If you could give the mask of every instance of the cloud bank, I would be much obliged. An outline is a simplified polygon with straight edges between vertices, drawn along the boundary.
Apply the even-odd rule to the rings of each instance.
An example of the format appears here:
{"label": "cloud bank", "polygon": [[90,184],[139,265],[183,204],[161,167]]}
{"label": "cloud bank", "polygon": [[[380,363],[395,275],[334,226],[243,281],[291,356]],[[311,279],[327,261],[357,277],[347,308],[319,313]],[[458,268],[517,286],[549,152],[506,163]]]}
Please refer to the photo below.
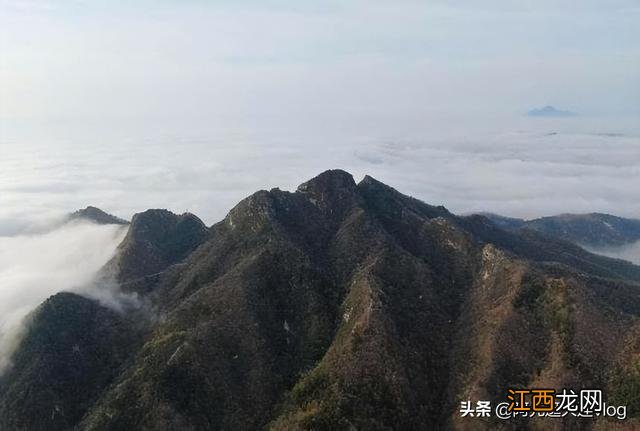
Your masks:
{"label": "cloud bank", "polygon": [[101,298],[107,304],[114,303],[111,286],[106,286],[106,291],[100,291],[100,286],[92,286],[91,281],[98,270],[115,254],[116,248],[126,233],[126,227],[111,225],[97,225],[86,222],[72,222],[46,233],[0,237],[0,373],[10,365],[10,354],[18,341],[22,330],[21,324],[24,317],[48,297],[61,291],[74,291],[89,296]]}
{"label": "cloud bank", "polygon": [[614,258],[626,260],[640,266],[640,241],[632,243],[617,247],[595,248],[586,248],[591,252]]}
{"label": "cloud bank", "polygon": [[[428,202],[442,204],[457,212],[492,211],[514,216],[533,217],[561,212],[601,211],[640,218],[639,179],[640,51],[637,0],[567,2],[559,1],[474,2],[441,0],[388,2],[363,0],[306,2],[283,0],[120,2],[106,1],[0,0],[0,52],[0,236],[33,230],[42,220],[92,204],[124,217],[151,207],[166,207],[176,212],[193,211],[210,224],[220,219],[239,200],[258,189],[278,186],[289,189],[328,168],[345,168],[360,177],[367,173]],[[581,113],[579,118],[527,118],[526,109],[547,104]]]}
{"label": "cloud bank", "polygon": [[640,218],[640,140],[634,130],[591,119],[525,119],[520,123],[507,122],[491,131],[471,127],[473,121],[466,121],[462,130],[456,130],[454,121],[426,125],[420,130],[407,128],[405,133],[369,125],[322,133],[308,133],[293,126],[287,131],[231,132],[186,128],[165,134],[136,133],[115,138],[101,133],[69,138],[63,145],[48,137],[31,146],[6,146],[0,162],[0,234],[13,234],[45,224],[41,221],[92,204],[125,219],[149,208],[166,208],[178,213],[189,211],[199,216],[209,225],[222,219],[237,202],[257,190],[278,187],[289,190],[326,169],[341,168],[350,171],[358,179],[368,174],[431,204],[441,204],[457,213],[488,211],[510,216],[531,218],[562,213],[604,212],[622,216]]}

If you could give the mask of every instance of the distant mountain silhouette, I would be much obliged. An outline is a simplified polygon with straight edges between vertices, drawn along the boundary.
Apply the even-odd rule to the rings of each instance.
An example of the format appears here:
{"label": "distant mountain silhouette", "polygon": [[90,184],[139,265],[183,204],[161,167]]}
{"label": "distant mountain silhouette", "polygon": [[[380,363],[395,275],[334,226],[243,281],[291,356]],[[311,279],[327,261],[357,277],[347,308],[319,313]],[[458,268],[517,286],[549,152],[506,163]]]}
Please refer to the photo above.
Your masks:
{"label": "distant mountain silhouette", "polygon": [[531,109],[533,110],[528,111],[527,115],[531,117],[569,117],[577,115],[571,111],[563,110],[559,110],[552,106],[548,105],[541,108]]}
{"label": "distant mountain silhouette", "polygon": [[528,220],[500,216],[495,214],[487,213],[481,213],[499,226],[508,229],[531,229],[551,236],[582,245],[593,247],[609,247],[627,244],[640,240],[640,220],[624,218],[602,213],[576,214],[565,214]]}
{"label": "distant mountain silhouette", "polygon": [[123,225],[128,223],[127,221],[107,213],[100,209],[92,206],[89,206],[85,208],[72,213],[68,216],[68,220],[85,220],[93,222],[99,224],[119,224]]}

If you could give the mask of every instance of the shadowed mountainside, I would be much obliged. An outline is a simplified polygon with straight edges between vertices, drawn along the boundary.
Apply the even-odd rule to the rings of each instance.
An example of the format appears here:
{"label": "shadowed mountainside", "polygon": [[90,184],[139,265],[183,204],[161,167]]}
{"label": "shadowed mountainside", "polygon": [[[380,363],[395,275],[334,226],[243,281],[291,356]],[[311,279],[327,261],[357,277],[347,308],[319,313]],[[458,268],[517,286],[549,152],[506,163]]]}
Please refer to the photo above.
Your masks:
{"label": "shadowed mountainside", "polygon": [[[638,371],[640,298],[640,267],[589,253],[573,244],[529,230],[505,231],[484,216],[458,217],[441,208],[410,198],[368,176],[357,184],[345,171],[328,171],[300,186],[296,192],[260,191],[240,202],[222,221],[207,229],[195,216],[154,209],[135,216],[117,257],[106,266],[127,291],[140,294],[152,307],[119,314],[72,294],[56,294],[30,317],[29,331],[15,355],[21,362],[0,380],[0,429],[164,430],[259,429],[285,430],[470,429],[546,429],[608,427],[606,421],[534,420],[517,424],[459,417],[460,400],[503,400],[509,387],[601,388],[616,402],[627,404],[632,415],[640,414],[640,375]],[[78,393],[73,382],[89,382],[86,393]],[[76,343],[79,350],[100,353],[73,356]],[[41,400],[35,416],[28,401]],[[69,309],[62,314],[48,311],[52,306]]]}

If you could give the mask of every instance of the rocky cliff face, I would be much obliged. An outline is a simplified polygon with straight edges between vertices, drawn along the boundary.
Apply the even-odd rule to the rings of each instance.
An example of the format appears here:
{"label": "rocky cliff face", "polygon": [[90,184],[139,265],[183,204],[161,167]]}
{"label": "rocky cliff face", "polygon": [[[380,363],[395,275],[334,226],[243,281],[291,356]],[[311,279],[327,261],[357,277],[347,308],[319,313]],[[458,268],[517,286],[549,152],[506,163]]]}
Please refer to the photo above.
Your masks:
{"label": "rocky cliff face", "polygon": [[[193,216],[152,210],[135,217],[117,258],[109,266],[125,289],[139,293],[152,305],[151,311],[116,314],[90,301],[67,294],[50,299],[32,317],[33,323],[17,354],[21,362],[43,368],[17,367],[0,380],[0,428],[15,429],[151,430],[278,429],[494,429],[505,425],[479,419],[462,420],[457,412],[460,400],[504,399],[507,387],[599,387],[640,414],[637,366],[640,267],[591,254],[571,244],[528,231],[507,232],[481,216],[459,217],[404,195],[368,176],[357,185],[346,171],[328,171],[300,186],[295,193],[278,190],[260,191],[240,202],[224,220],[207,229]],[[518,425],[523,428],[549,429],[550,425],[585,428],[607,425],[558,419],[553,423],[533,421]],[[54,399],[34,415],[27,400]],[[96,353],[73,356],[75,343],[85,353],[85,342]],[[47,311],[52,303],[65,309],[64,314]],[[70,382],[76,382],[89,388],[80,394]],[[14,403],[16,393],[24,394],[22,403]],[[61,324],[66,336],[55,338]]]}

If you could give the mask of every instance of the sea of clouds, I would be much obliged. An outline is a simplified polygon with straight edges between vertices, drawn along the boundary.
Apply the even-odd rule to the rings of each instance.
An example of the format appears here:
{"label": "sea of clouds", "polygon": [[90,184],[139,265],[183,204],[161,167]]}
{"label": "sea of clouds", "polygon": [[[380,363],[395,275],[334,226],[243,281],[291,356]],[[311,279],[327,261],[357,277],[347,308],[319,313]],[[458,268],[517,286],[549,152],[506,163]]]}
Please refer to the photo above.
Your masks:
{"label": "sea of clouds", "polygon": [[293,123],[289,128],[274,130],[240,127],[229,130],[207,130],[189,126],[169,128],[145,126],[144,132],[96,130],[89,125],[87,132],[63,130],[57,134],[48,129],[47,136],[3,133],[0,140],[0,236],[42,229],[54,218],[78,208],[93,204],[124,219],[148,208],[167,208],[175,212],[192,211],[208,224],[220,221],[237,202],[257,190],[275,187],[290,190],[326,169],[341,168],[350,171],[357,181],[368,174],[404,192],[432,204],[441,204],[457,213],[488,211],[509,216],[529,218],[568,212],[604,212],[622,216],[640,218],[640,131],[635,127],[592,118],[552,120],[522,118],[505,120],[509,127],[477,126],[468,118],[426,118],[421,126],[416,118],[408,120],[405,129],[401,121],[389,130],[375,123],[343,124],[333,120],[326,128]]}
{"label": "sea of clouds", "polygon": [[93,282],[97,271],[115,254],[117,245],[121,242],[126,232],[126,227],[115,225],[99,225],[89,222],[76,221],[52,226],[49,230],[36,233],[24,233],[11,236],[0,236],[0,374],[10,365],[10,357],[24,330],[24,318],[41,303],[49,297],[61,291],[70,291],[94,298],[111,307],[119,307],[118,292],[113,285],[98,285]]}
{"label": "sea of clouds", "polygon": [[[471,133],[468,120],[462,130],[435,122],[420,130],[408,128],[405,134],[377,129],[375,124],[357,128],[341,127],[310,133],[305,125],[282,132],[200,130],[188,128],[135,134],[102,132],[37,136],[3,133],[0,146],[0,370],[9,366],[11,350],[19,339],[22,318],[49,296],[64,290],[76,291],[116,308],[136,299],[123,297],[116,284],[97,286],[92,281],[99,269],[113,256],[127,229],[120,226],[100,226],[89,223],[63,223],[64,215],[91,204],[124,218],[149,208],[167,208],[178,213],[189,211],[201,217],[209,225],[218,221],[239,201],[256,190],[277,187],[288,190],[329,168],[340,168],[350,171],[358,182],[366,173],[430,204],[441,204],[460,214],[484,211],[526,218],[569,212],[579,213],[595,211],[640,218],[640,140],[635,130],[614,128],[576,119],[561,121],[530,121],[499,133],[482,127]],[[636,244],[619,248],[593,251],[640,263],[640,246]]]}

